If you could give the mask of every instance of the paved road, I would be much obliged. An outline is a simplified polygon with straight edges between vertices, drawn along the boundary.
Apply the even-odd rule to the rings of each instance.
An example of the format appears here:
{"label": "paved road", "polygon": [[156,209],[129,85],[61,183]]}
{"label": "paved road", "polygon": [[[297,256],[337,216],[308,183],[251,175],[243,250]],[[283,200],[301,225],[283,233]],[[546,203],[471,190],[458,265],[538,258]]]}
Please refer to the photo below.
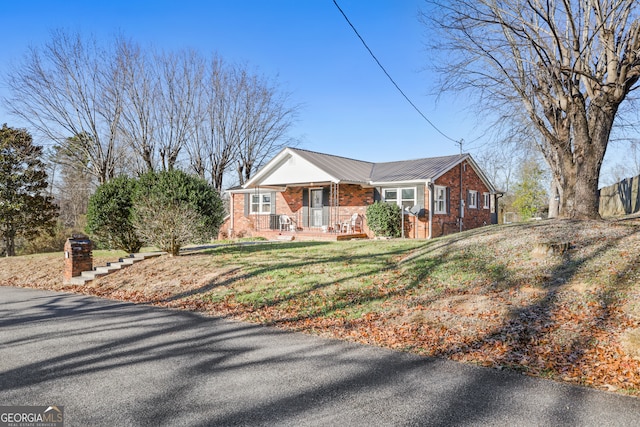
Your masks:
{"label": "paved road", "polygon": [[64,405],[66,426],[196,426],[226,425],[352,426],[417,425],[576,426],[640,426],[640,400],[504,372],[404,354],[375,348],[185,313],[88,297],[33,290],[0,287],[0,405]]}

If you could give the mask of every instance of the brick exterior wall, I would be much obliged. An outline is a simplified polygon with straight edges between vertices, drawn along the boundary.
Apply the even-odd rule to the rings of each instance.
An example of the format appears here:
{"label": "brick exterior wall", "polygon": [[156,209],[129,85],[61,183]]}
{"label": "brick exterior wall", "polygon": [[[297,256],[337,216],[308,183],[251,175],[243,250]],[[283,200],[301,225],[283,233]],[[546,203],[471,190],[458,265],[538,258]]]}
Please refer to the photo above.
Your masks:
{"label": "brick exterior wall", "polygon": [[[245,215],[245,193],[231,193],[230,205],[233,210],[233,225],[231,215],[226,219],[220,228],[220,238],[235,237],[252,237],[261,235],[255,222],[259,215]],[[367,206],[374,203],[374,188],[364,188],[359,185],[349,184],[339,185],[338,196],[338,216],[345,220],[356,212],[364,219]],[[295,218],[302,218],[303,192],[308,191],[308,187],[289,187],[283,192],[276,192],[275,203],[275,211],[277,215],[285,214]],[[365,221],[363,225],[363,231],[371,236]]]}
{"label": "brick exterior wall", "polygon": [[[435,185],[445,186],[449,188],[449,214],[433,214],[432,238],[460,231],[459,223],[457,221],[460,214],[460,169],[462,166],[463,171],[462,176],[462,195],[465,201],[463,224],[463,231],[486,225],[491,223],[491,209],[484,209],[483,202],[483,194],[490,191],[469,163],[465,162],[451,169],[435,181]],[[468,208],[466,199],[468,190],[474,190],[478,192],[478,208]]]}
{"label": "brick exterior wall", "polygon": [[[490,192],[486,186],[470,164],[466,162],[450,170],[436,180],[435,185],[449,187],[449,214],[433,214],[432,237],[436,237],[460,231],[458,222],[460,201],[460,168],[463,168],[463,182],[462,193],[465,200],[465,215],[463,219],[463,231],[491,223],[491,209],[484,209],[483,202],[483,193]],[[345,219],[356,212],[364,218],[364,232],[373,237],[366,224],[366,210],[368,206],[374,203],[374,189],[352,184],[341,184],[339,188],[339,195],[338,199],[339,207],[338,216]],[[256,227],[255,221],[259,215],[245,215],[245,194],[241,193],[231,194],[230,204],[233,210],[233,225],[229,216],[221,228],[221,237],[251,237],[260,235],[260,227]],[[275,203],[275,211],[277,215],[285,214],[295,218],[301,218],[303,210],[303,192],[308,191],[308,187],[291,187],[282,192],[276,192]],[[405,238],[429,238],[429,204],[430,196],[428,186],[424,185],[424,196],[425,206],[424,215],[417,217],[409,215],[405,215]],[[478,192],[478,208],[469,208],[466,202],[467,190],[474,190]]]}
{"label": "brick exterior wall", "polygon": [[339,206],[344,208],[346,214],[360,213],[364,216],[366,212],[366,207],[374,203],[374,188],[364,188],[359,185],[349,184],[344,184],[339,186]]}

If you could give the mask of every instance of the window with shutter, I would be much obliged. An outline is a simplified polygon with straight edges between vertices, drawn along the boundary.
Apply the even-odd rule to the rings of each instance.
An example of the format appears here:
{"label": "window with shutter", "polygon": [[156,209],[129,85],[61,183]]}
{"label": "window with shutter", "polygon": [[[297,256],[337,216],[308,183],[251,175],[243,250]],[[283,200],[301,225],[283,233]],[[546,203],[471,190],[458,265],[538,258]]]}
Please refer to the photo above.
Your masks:
{"label": "window with shutter", "polygon": [[435,185],[434,188],[434,214],[448,214],[448,194],[447,187]]}
{"label": "window with shutter", "polygon": [[490,209],[490,193],[483,193],[483,209]]}
{"label": "window with shutter", "polygon": [[272,192],[266,193],[254,193],[250,194],[250,201],[249,212],[252,214],[270,214],[272,207]]}
{"label": "window with shutter", "polygon": [[478,207],[478,191],[473,190],[469,190],[468,195],[468,200],[469,208],[472,208],[477,209]]}

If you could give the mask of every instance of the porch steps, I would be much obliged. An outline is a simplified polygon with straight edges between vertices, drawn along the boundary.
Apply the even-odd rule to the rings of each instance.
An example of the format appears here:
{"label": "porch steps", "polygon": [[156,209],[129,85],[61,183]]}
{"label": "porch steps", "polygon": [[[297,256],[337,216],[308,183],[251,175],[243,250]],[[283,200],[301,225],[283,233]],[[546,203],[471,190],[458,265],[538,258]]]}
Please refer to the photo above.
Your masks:
{"label": "porch steps", "polygon": [[368,239],[368,237],[366,233],[361,233],[357,234],[350,234],[340,235],[336,236],[336,240],[340,241],[356,239]]}
{"label": "porch steps", "polygon": [[163,254],[163,252],[151,252],[147,253],[140,253],[132,254],[124,258],[120,258],[118,262],[112,263],[110,262],[105,266],[96,267],[92,270],[88,271],[83,271],[80,276],[73,277],[67,282],[70,284],[83,285],[97,278],[105,276],[113,272],[127,267],[143,260],[157,257]]}
{"label": "porch steps", "polygon": [[295,236],[293,235],[279,235],[277,238],[278,241],[291,241],[295,240]]}

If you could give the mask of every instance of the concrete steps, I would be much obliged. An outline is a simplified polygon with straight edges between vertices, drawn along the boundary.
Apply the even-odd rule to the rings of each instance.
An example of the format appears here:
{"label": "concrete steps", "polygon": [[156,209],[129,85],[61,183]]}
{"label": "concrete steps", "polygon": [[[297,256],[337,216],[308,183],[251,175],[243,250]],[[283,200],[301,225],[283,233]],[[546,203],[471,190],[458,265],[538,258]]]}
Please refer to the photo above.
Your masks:
{"label": "concrete steps", "polygon": [[151,252],[147,253],[140,253],[132,254],[128,257],[120,258],[118,262],[109,263],[105,266],[96,267],[92,270],[88,271],[83,271],[80,276],[72,277],[69,282],[70,284],[83,285],[99,277],[105,276],[113,272],[150,258],[155,258],[165,253],[163,252]]}

